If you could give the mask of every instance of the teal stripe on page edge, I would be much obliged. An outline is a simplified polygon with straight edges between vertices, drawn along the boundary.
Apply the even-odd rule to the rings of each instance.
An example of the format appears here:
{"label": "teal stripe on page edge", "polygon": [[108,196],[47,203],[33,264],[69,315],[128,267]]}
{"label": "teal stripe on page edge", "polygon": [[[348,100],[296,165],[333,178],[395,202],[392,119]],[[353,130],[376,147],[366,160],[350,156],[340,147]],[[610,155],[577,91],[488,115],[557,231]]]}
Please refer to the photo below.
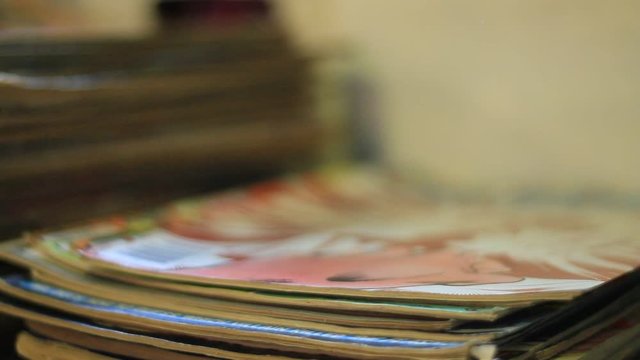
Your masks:
{"label": "teal stripe on page edge", "polygon": [[205,326],[249,332],[270,334],[295,337],[339,343],[344,343],[383,347],[423,349],[443,349],[459,347],[465,344],[460,342],[447,342],[381,337],[376,337],[341,334],[298,328],[284,327],[242,322],[183,314],[150,308],[118,303],[88,296],[24,278],[20,276],[10,276],[3,279],[10,285],[24,290],[53,298],[81,307],[107,313],[128,315],[133,317],[153,319],[159,321],[189,325]]}

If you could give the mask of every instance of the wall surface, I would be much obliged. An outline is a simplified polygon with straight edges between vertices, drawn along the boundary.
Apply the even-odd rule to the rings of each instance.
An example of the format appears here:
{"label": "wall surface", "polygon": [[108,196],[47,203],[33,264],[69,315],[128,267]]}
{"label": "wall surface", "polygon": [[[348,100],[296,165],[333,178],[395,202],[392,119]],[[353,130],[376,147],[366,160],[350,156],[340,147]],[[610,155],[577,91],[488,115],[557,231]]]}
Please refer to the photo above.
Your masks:
{"label": "wall surface", "polygon": [[375,105],[382,120],[382,142],[387,160],[397,166],[424,174],[451,185],[501,191],[529,187],[564,189],[601,188],[629,191],[640,191],[640,20],[640,2],[631,0],[600,1],[594,0],[479,1],[469,0],[324,0],[314,1],[278,0],[280,15],[302,47],[312,52],[343,44],[353,47],[378,95],[379,101]]}
{"label": "wall surface", "polygon": [[[8,36],[19,34],[22,29],[27,35],[32,31],[41,34],[78,37],[84,36],[89,37],[102,36],[117,37],[144,36],[155,30],[157,26],[154,0],[111,0],[107,1],[101,0],[1,0],[0,5],[0,30],[12,29]],[[4,35],[0,32],[0,39]]]}

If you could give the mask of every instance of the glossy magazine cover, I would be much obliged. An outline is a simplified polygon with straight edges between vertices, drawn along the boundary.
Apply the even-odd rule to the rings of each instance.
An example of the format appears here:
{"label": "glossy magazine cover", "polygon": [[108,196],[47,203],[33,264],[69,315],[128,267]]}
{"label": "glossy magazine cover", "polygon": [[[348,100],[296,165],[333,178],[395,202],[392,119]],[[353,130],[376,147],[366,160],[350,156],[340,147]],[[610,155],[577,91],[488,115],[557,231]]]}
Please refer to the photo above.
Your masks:
{"label": "glossy magazine cover", "polygon": [[337,173],[318,173],[275,181],[199,199],[174,203],[161,211],[149,231],[92,238],[81,237],[75,241],[74,248],[97,266],[181,280],[245,287],[310,292],[329,291],[346,294],[391,294],[409,297],[447,296],[549,298],[569,298],[634,269],[640,264],[639,214],[635,213],[580,211],[557,208],[513,208],[480,204],[450,204],[428,200],[399,180],[373,171],[354,171]]}

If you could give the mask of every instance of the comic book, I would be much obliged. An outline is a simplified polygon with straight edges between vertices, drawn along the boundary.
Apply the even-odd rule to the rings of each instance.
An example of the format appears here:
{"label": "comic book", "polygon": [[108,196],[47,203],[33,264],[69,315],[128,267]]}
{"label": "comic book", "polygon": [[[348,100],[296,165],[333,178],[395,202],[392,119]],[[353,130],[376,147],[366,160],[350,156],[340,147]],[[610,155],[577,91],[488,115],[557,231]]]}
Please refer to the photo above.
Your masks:
{"label": "comic book", "polygon": [[360,298],[406,300],[417,302],[471,304],[514,304],[542,300],[567,300],[640,266],[640,242],[637,235],[639,214],[552,208],[529,208],[519,209],[483,204],[443,204],[425,198],[395,179],[368,172],[345,173],[319,173],[271,182],[198,199],[170,204],[150,218],[121,220],[101,225],[116,230],[93,236],[83,233],[77,237],[70,233],[44,234],[43,241],[75,251],[96,272],[126,274],[173,283],[211,285],[225,288]]}
{"label": "comic book", "polygon": [[[570,355],[580,345],[632,314],[637,314],[640,276],[639,212],[552,206],[512,206],[475,202],[448,202],[428,197],[401,178],[368,168],[336,172],[327,171],[289,177],[198,198],[177,201],[151,212],[99,220],[60,230],[35,233],[0,246],[0,260],[12,269],[0,278],[0,312],[28,320],[29,330],[18,341],[20,353],[40,356],[39,349],[54,349],[61,354],[82,353],[116,357],[124,354],[112,349],[117,345],[136,358],[192,358],[255,359],[259,358],[436,359],[547,359]],[[596,353],[618,352],[610,341]],[[636,333],[627,333],[615,343],[626,341]]]}
{"label": "comic book", "polygon": [[259,348],[276,348],[281,350],[314,354],[351,357],[355,356],[369,358],[384,359],[390,356],[400,359],[418,359],[427,356],[432,358],[465,359],[474,343],[469,341],[439,341],[340,334],[303,328],[296,328],[197,316],[161,310],[151,307],[134,306],[92,297],[69,291],[18,276],[4,277],[0,284],[0,291],[21,301],[33,303],[77,316],[81,316],[115,324],[121,327],[178,335],[182,335]]}

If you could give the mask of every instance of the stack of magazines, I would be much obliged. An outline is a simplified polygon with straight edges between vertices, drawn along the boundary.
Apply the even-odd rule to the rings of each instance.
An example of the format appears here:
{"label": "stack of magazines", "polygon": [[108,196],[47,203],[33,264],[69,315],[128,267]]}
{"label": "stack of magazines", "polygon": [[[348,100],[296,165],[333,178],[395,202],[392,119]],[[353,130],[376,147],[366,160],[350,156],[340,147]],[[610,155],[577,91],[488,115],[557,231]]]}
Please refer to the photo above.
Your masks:
{"label": "stack of magazines", "polygon": [[[273,174],[294,163],[307,162],[316,148],[318,130],[311,120],[308,103],[308,61],[295,54],[277,29],[265,25],[261,27],[197,32],[178,32],[141,39],[33,40],[5,41],[0,44],[0,191],[1,204],[0,235],[18,234],[24,229],[63,224],[81,219],[88,214],[97,216],[125,209],[141,208],[244,180]],[[87,202],[95,205],[79,211]]]}
{"label": "stack of magazines", "polygon": [[62,230],[30,234],[2,245],[0,256],[15,269],[2,277],[0,311],[25,320],[25,329],[17,338],[16,349],[23,358],[90,359],[330,359],[615,359],[636,358],[640,353],[640,215],[626,211],[550,206],[512,206],[481,203],[455,203],[432,200],[398,177],[370,169],[326,171],[288,177],[216,194],[174,202],[149,213],[105,219]]}

